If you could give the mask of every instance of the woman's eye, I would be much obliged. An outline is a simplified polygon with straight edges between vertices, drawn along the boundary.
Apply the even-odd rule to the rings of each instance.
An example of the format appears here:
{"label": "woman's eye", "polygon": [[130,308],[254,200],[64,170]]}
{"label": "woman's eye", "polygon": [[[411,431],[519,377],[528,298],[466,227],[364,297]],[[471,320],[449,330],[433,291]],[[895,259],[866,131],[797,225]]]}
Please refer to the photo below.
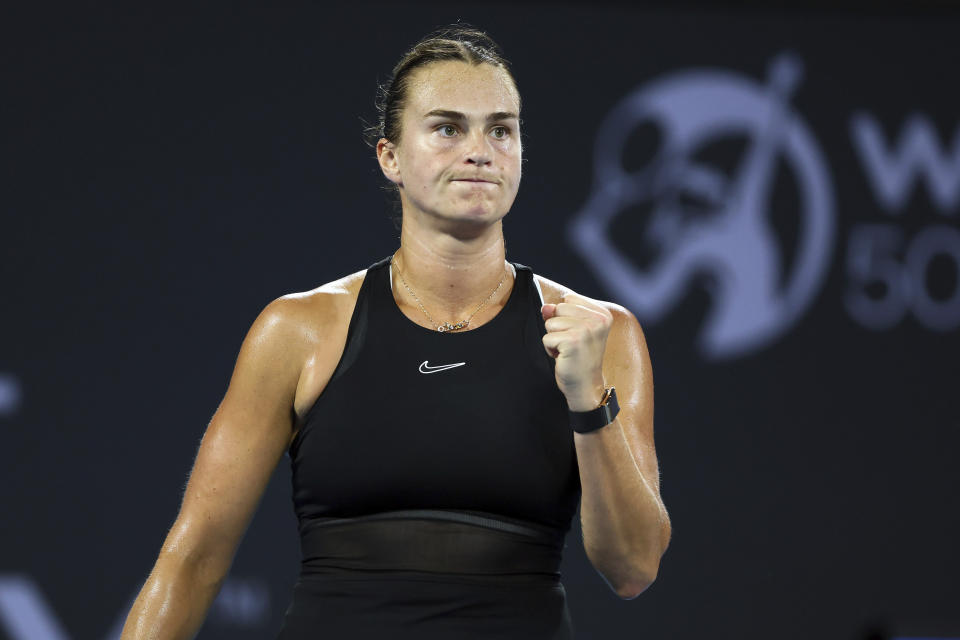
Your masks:
{"label": "woman's eye", "polygon": [[452,137],[456,135],[457,131],[455,127],[451,125],[443,125],[438,130],[443,137]]}

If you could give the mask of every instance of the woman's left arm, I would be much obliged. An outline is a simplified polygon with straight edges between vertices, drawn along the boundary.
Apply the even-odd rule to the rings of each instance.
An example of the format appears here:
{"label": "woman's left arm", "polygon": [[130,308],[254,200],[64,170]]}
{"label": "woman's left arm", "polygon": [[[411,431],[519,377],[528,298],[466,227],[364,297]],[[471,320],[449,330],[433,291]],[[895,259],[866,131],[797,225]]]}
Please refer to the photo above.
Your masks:
{"label": "woman's left arm", "polygon": [[585,549],[590,562],[622,599],[632,599],[645,590],[656,578],[661,557],[668,545],[671,533],[670,521],[660,494],[659,472],[653,437],[653,383],[650,359],[642,329],[632,313],[619,305],[593,300],[568,291],[560,304],[545,304],[542,310],[547,331],[543,341],[548,353],[556,359],[556,380],[572,411],[587,411],[598,407],[605,387],[615,385],[620,411],[613,422],[591,433],[573,433],[582,488],[581,521]]}

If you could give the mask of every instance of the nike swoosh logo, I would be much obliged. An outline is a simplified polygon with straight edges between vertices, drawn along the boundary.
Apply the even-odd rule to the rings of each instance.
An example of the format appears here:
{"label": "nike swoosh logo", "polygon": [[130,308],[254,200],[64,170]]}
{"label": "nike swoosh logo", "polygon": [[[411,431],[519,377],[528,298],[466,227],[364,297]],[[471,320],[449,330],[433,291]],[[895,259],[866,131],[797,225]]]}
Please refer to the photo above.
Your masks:
{"label": "nike swoosh logo", "polygon": [[419,372],[425,374],[429,374],[443,371],[467,364],[464,362],[442,365],[432,367],[428,365],[428,361],[424,361],[419,368]]}

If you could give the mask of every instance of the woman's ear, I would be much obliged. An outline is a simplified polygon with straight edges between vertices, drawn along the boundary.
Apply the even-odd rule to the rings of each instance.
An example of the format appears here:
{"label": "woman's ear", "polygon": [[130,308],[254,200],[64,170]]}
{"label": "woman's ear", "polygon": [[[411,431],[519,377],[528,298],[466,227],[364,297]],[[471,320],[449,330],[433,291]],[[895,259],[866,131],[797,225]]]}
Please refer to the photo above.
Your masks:
{"label": "woman's ear", "polygon": [[386,178],[397,185],[402,185],[401,180],[399,166],[399,159],[397,154],[396,145],[385,138],[380,138],[377,143],[376,150],[378,161],[382,171]]}

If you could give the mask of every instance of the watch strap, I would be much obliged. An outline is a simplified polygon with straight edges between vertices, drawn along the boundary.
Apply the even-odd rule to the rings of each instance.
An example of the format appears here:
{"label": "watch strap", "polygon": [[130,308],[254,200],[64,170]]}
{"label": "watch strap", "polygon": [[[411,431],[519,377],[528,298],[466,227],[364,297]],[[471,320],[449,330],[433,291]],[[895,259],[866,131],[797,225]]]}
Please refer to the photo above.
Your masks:
{"label": "watch strap", "polygon": [[616,398],[615,387],[606,389],[599,405],[596,409],[584,412],[569,411],[570,425],[576,433],[588,433],[599,429],[613,422],[619,412],[619,405]]}

